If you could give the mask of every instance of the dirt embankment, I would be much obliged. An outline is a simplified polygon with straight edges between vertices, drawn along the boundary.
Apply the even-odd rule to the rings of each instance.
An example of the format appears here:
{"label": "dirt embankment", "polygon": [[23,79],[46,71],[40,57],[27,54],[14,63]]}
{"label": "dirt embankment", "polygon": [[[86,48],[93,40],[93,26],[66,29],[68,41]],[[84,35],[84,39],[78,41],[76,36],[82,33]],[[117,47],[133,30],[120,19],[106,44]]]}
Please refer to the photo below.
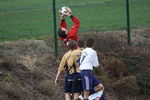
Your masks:
{"label": "dirt embankment", "polygon": [[[106,100],[148,100],[150,92],[150,83],[149,79],[150,67],[149,68],[150,62],[150,28],[144,28],[140,29],[132,30],[132,47],[127,45],[127,37],[125,31],[107,32],[93,32],[87,33],[79,36],[83,38],[86,37],[93,37],[95,40],[95,49],[97,50],[100,62],[101,62],[102,66],[94,70],[95,75],[102,81],[105,87],[105,94]],[[64,100],[63,85],[63,79],[64,75],[63,74],[58,85],[54,85],[54,79],[56,74],[57,68],[61,59],[61,58],[66,51],[63,44],[59,42],[59,55],[56,59],[53,46],[48,46],[49,43],[54,41],[53,40],[49,41],[35,40],[27,40],[25,41],[20,41],[6,42],[0,43],[0,100],[60,100],[58,99]]]}

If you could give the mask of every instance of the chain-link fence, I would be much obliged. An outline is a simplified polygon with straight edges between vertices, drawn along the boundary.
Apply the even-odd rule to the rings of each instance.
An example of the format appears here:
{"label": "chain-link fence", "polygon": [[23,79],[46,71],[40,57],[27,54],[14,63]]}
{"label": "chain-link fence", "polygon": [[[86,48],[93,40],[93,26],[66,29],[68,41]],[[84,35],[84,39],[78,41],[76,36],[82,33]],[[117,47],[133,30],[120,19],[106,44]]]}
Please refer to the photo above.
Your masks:
{"label": "chain-link fence", "polygon": [[[0,40],[10,40],[24,38],[38,37],[39,38],[47,36],[53,34],[53,15],[52,4],[52,0],[25,0],[27,1],[21,0],[1,0],[0,3]],[[81,22],[81,26],[79,32],[80,33],[92,31],[107,31],[122,30],[126,29],[127,25],[126,24],[126,0],[74,0],[76,1],[68,0],[56,0],[56,10],[57,10],[63,6],[69,6],[72,10],[74,15],[78,17]],[[150,7],[150,1],[148,0],[129,0],[130,8],[130,14],[131,28],[138,28],[149,27],[150,25],[150,15],[149,11]],[[71,22],[69,18],[66,18],[68,24],[68,28],[72,26],[72,20]],[[59,26],[59,22],[58,13],[57,14],[57,26]]]}
{"label": "chain-link fence", "polygon": [[[53,13],[52,4],[52,0],[0,0],[0,41],[15,40],[29,38],[47,38],[52,36],[54,32]],[[109,31],[126,30],[127,26],[126,4],[126,0],[56,0],[56,11],[57,11],[63,6],[68,6],[72,9],[73,13],[73,15],[77,17],[80,21],[81,23],[79,31],[79,34],[84,34],[84,32],[88,33],[93,31],[98,33],[102,31]],[[134,40],[141,40],[142,42],[143,37],[140,36],[143,35],[145,40],[145,38],[150,38],[150,12],[149,14],[150,8],[150,0],[129,0],[129,7],[131,31],[131,38]],[[140,75],[138,81],[143,92],[149,94],[150,92],[149,78],[147,78],[143,79],[144,74],[141,78]],[[67,24],[70,29],[73,24],[70,18],[66,17]],[[58,12],[57,15],[57,27],[59,27],[59,21]],[[150,45],[150,43],[147,39],[145,43]],[[46,52],[48,51],[44,51],[42,52]]]}

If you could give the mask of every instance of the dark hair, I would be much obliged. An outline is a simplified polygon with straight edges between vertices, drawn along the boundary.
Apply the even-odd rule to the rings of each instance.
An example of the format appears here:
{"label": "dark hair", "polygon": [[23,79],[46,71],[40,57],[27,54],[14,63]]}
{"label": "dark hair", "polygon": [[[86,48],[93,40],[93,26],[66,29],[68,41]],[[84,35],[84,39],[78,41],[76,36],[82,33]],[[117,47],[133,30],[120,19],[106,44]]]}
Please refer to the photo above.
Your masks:
{"label": "dark hair", "polygon": [[86,46],[89,47],[93,47],[94,43],[94,39],[92,38],[88,38],[86,41]]}
{"label": "dark hair", "polygon": [[84,39],[82,38],[80,38],[77,43],[78,47],[83,48],[84,46]]}
{"label": "dark hair", "polygon": [[66,38],[67,37],[66,32],[67,31],[65,31],[60,28],[58,30],[58,36],[64,38]]}
{"label": "dark hair", "polygon": [[76,42],[74,40],[70,40],[68,44],[68,48],[72,50],[76,49]]}

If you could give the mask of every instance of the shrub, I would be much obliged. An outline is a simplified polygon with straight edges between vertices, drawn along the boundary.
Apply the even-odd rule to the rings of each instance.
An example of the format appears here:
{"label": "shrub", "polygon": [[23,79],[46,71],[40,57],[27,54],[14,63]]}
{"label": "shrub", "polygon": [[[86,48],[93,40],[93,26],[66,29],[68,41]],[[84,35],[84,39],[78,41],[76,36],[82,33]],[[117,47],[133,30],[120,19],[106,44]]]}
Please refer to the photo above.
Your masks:
{"label": "shrub", "polygon": [[19,82],[8,82],[4,81],[0,83],[0,84],[1,91],[3,91],[9,96],[13,97],[17,97],[21,96],[22,92],[23,92],[21,86]]}
{"label": "shrub", "polygon": [[107,64],[105,64],[106,69],[105,67],[105,69],[108,73],[108,74],[111,79],[118,79],[128,75],[129,73],[124,63],[121,59],[112,57],[112,58],[108,60]]}
{"label": "shrub", "polygon": [[45,75],[45,70],[41,68],[36,67],[35,66],[32,72],[32,73],[34,77],[35,78],[39,80],[43,79]]}
{"label": "shrub", "polygon": [[16,58],[11,56],[3,56],[5,57],[1,58],[0,67],[2,67],[8,70],[12,70],[13,66],[14,68],[16,63]]}
{"label": "shrub", "polygon": [[17,82],[17,79],[11,74],[10,73],[6,74],[3,78],[3,81],[0,81],[0,87],[1,91],[5,92],[8,96],[13,97],[20,97],[23,92],[23,90],[21,84],[20,84],[18,80]]}
{"label": "shrub", "polygon": [[[121,33],[119,32],[114,33],[112,32],[103,32],[105,33],[98,32],[94,32],[90,33],[83,36],[88,38],[89,37],[93,37],[95,41],[95,43],[94,48],[100,52],[108,52],[115,51],[115,49],[119,48],[125,45],[124,38],[120,37],[118,37],[120,36],[115,34],[117,33]],[[88,35],[91,34],[93,35]]]}
{"label": "shrub", "polygon": [[108,75],[109,74],[104,71],[104,66],[101,66],[97,68],[94,68],[94,72],[93,72],[95,76],[96,74],[96,76],[102,83],[105,87],[105,89],[109,89],[109,84],[111,81],[111,79],[109,79]]}
{"label": "shrub", "polygon": [[130,72],[131,73],[135,75],[137,79],[137,82],[140,88],[141,93],[150,94],[150,87],[149,83],[150,84],[149,80],[150,74],[149,76],[150,70],[150,66],[149,68],[150,63],[149,58],[150,60],[150,53],[149,51],[142,48],[128,47],[129,48],[125,48],[122,52],[121,55],[127,67]]}
{"label": "shrub", "polygon": [[135,94],[139,93],[139,87],[136,82],[136,77],[134,76],[128,76],[123,78],[119,80],[117,80],[117,81],[112,83],[111,86],[113,88],[116,90],[117,90],[118,93],[122,94],[126,94],[137,95]]}
{"label": "shrub", "polygon": [[150,76],[149,73],[146,72],[142,74],[139,74],[135,77],[137,77],[137,82],[140,88],[141,93],[146,94],[150,94],[150,78],[149,80]]}
{"label": "shrub", "polygon": [[50,80],[44,80],[40,82],[39,85],[39,89],[41,92],[42,93],[46,95],[53,96],[54,95],[56,90],[55,91],[56,87],[52,84],[55,84]]}

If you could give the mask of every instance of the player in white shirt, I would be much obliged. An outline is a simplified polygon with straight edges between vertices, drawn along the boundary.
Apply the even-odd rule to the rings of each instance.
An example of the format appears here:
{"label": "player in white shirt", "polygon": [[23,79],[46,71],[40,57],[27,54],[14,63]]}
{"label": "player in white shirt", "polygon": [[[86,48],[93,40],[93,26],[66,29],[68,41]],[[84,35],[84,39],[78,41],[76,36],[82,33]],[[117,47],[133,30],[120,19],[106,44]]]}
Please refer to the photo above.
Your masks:
{"label": "player in white shirt", "polygon": [[80,66],[79,68],[81,72],[80,73],[82,81],[82,85],[84,94],[84,100],[89,100],[90,91],[92,90],[96,90],[94,91],[97,92],[105,88],[103,87],[102,83],[92,74],[93,67],[98,67],[100,65],[98,59],[97,53],[96,52],[93,48],[94,43],[94,39],[92,38],[88,38],[86,42],[86,48],[82,51],[80,61]]}
{"label": "player in white shirt", "polygon": [[85,48],[82,52],[82,54],[80,60],[80,70],[93,70],[93,66],[96,67],[100,66],[99,65],[98,59],[96,51],[89,47]]}

